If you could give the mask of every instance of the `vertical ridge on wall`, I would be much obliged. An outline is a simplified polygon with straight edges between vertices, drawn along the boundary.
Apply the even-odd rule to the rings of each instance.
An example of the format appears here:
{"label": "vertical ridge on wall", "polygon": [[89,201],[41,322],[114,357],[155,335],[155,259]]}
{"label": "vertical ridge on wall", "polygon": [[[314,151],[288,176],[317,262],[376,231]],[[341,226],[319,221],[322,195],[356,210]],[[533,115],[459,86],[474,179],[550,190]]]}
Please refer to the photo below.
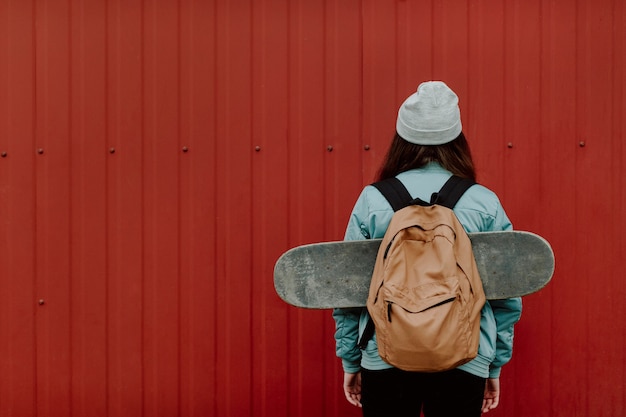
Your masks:
{"label": "vertical ridge on wall", "polygon": [[[435,52],[434,42],[435,36],[434,32],[437,24],[434,12],[435,8],[434,1],[420,3],[407,1],[397,3],[397,36],[398,52],[397,61],[399,86],[396,107],[398,107],[407,96],[415,92],[419,83],[434,78]],[[385,140],[393,133],[394,124],[389,126]]]}
{"label": "vertical ridge on wall", "polygon": [[[327,1],[325,7],[325,37],[323,45],[325,55],[324,76],[324,103],[321,110],[324,116],[324,137],[327,148],[324,154],[324,181],[323,185],[324,207],[324,240],[342,240],[351,210],[363,181],[362,162],[365,150],[362,140],[362,112],[361,91],[363,79],[361,71],[362,49],[362,34],[360,29],[362,21],[360,0],[351,0],[340,2]],[[346,411],[347,404],[342,393],[342,372],[340,360],[335,357],[334,334],[335,328],[330,311],[323,310],[317,313],[322,321],[322,330],[317,336],[317,347],[323,354],[320,373],[322,378],[319,390],[322,404],[320,415],[333,415]]]}
{"label": "vertical ridge on wall", "polygon": [[0,415],[6,416],[13,415],[30,416],[36,413],[36,404],[33,400],[37,390],[35,311],[38,307],[35,280],[35,190],[34,186],[35,174],[35,89],[33,83],[35,72],[34,30],[35,26],[33,3],[22,3],[18,1],[0,2],[0,64],[0,169],[0,262],[2,269],[0,276],[0,359],[0,371],[3,376],[0,380]]}
{"label": "vertical ridge on wall", "polygon": [[[550,301],[552,312],[550,327],[551,339],[549,343],[552,348],[549,362],[550,378],[549,391],[544,390],[536,400],[551,404],[551,413],[560,412],[570,415],[576,415],[576,410],[583,410],[581,403],[585,399],[586,381],[584,366],[571,368],[571,364],[578,361],[580,352],[584,352],[584,337],[581,333],[582,328],[574,323],[580,323],[585,306],[582,302],[576,309],[572,309],[569,300],[576,299],[581,292],[580,281],[572,253],[576,253],[576,229],[563,226],[576,224],[577,207],[574,195],[577,182],[575,164],[578,133],[576,127],[576,98],[571,93],[565,100],[562,95],[577,83],[576,65],[577,43],[571,36],[577,33],[577,8],[571,6],[571,2],[563,1],[543,5],[544,17],[542,25],[546,39],[544,43],[542,76],[544,88],[542,100],[545,109],[542,113],[542,152],[545,156],[542,160],[543,188],[546,198],[542,206],[546,213],[558,213],[558,217],[551,219],[544,225],[545,235],[555,248],[558,274],[554,278],[549,289],[553,295]],[[564,320],[568,325],[559,326]],[[558,252],[560,246],[566,252]],[[581,381],[574,385],[569,381]],[[570,313],[564,317],[563,312]]]}
{"label": "vertical ridge on wall", "polygon": [[69,158],[70,180],[70,271],[71,281],[70,285],[71,369],[71,409],[78,415],[107,416],[107,307],[108,297],[106,275],[106,201],[106,109],[105,20],[106,12],[102,3],[88,6],[81,2],[73,1],[70,5],[70,104]]}
{"label": "vertical ridge on wall", "polygon": [[[468,68],[467,60],[462,59],[468,55],[468,32],[467,27],[471,27],[468,18],[468,12],[470,1],[466,3],[446,0],[431,2],[433,18],[432,29],[432,78],[449,82],[460,94],[464,90],[463,86]],[[498,10],[498,6],[490,2],[486,10]],[[415,82],[427,81],[428,77],[426,77]]]}
{"label": "vertical ridge on wall", "polygon": [[[613,151],[617,148],[618,139],[613,128],[613,118],[625,116],[616,113],[609,94],[615,88],[614,75],[613,35],[617,29],[613,25],[613,2],[604,2],[599,4],[589,4],[579,5],[580,42],[578,52],[580,75],[578,90],[582,95],[577,116],[581,135],[580,139],[586,145],[580,149],[577,167],[581,172],[577,196],[581,219],[588,219],[589,224],[595,219],[601,219],[602,226],[594,227],[585,225],[579,228],[580,253],[588,255],[588,260],[578,272],[586,275],[588,294],[588,305],[586,321],[587,379],[596,382],[587,386],[588,399],[587,414],[624,415],[625,407],[621,401],[622,395],[612,390],[615,382],[623,376],[622,369],[612,366],[601,372],[600,367],[607,363],[624,363],[623,349],[610,349],[601,356],[593,353],[602,351],[607,341],[615,337],[615,325],[606,319],[607,308],[616,317],[624,317],[623,303],[618,300],[620,284],[615,278],[621,256],[614,246],[624,232],[614,229],[620,210],[613,209],[617,206],[616,194],[610,191],[597,198],[590,195],[588,191],[605,187],[609,190],[618,189],[622,173],[618,173]],[[603,401],[599,400],[598,395],[605,395]],[[597,63],[605,63],[601,68]]]}
{"label": "vertical ridge on wall", "polygon": [[250,93],[252,89],[250,77],[251,59],[251,2],[218,2],[217,34],[218,38],[216,56],[218,61],[216,94],[218,105],[216,111],[217,171],[220,176],[216,192],[219,203],[217,213],[217,234],[219,238],[217,256],[218,267],[216,277],[219,309],[216,335],[217,341],[217,377],[218,415],[238,415],[246,413],[251,407],[252,387],[248,372],[251,368],[252,343],[251,336],[251,280],[245,278],[250,277],[252,251],[250,237],[250,223],[252,219],[251,160],[250,146],[251,134]]}
{"label": "vertical ridge on wall", "polygon": [[213,129],[215,125],[214,84],[214,38],[206,35],[206,28],[215,28],[214,6],[201,0],[188,0],[181,3],[180,28],[180,65],[181,69],[180,100],[181,125],[180,142],[180,213],[180,291],[181,295],[180,308],[181,323],[180,338],[180,415],[193,416],[216,415],[216,386],[215,339],[206,335],[215,335],[215,323],[218,311],[213,301],[215,297],[215,258],[216,170],[215,139]]}
{"label": "vertical ridge on wall", "polygon": [[71,54],[69,43],[70,37],[69,26],[70,10],[68,1],[52,0],[35,4],[38,24],[35,36],[37,62],[35,78],[36,92],[36,105],[35,135],[38,152],[35,165],[36,230],[35,259],[35,280],[37,295],[43,301],[36,315],[36,335],[37,414],[43,414],[52,408],[69,416],[71,408],[71,356],[72,350],[71,341],[72,331],[70,317],[71,313],[70,236],[70,152],[69,139],[71,101],[69,80],[70,76],[69,62]]}
{"label": "vertical ridge on wall", "polygon": [[[291,246],[323,240],[326,217],[324,210],[324,157],[328,146],[325,134],[326,123],[322,109],[325,102],[325,77],[324,70],[327,58],[323,45],[327,22],[325,18],[326,0],[305,1],[290,1],[289,77],[290,107],[289,119],[291,172],[289,172],[289,242]],[[324,403],[309,393],[318,391],[325,382],[322,373],[310,371],[323,365],[324,353],[318,348],[323,330],[323,317],[315,312],[291,309],[289,315],[289,345],[286,360],[290,362],[289,406],[288,415],[300,415],[308,413],[322,415]]]}
{"label": "vertical ridge on wall", "polygon": [[[492,2],[480,1],[472,4],[474,7],[470,16],[470,34],[472,41],[469,45],[469,60],[467,68],[471,69],[476,74],[470,81],[464,99],[461,103],[464,130],[471,144],[474,159],[478,169],[478,180],[499,194],[503,189],[504,176],[503,151],[504,124],[502,118],[502,109],[505,99],[502,87],[504,80],[504,37],[502,36],[504,27],[504,2]],[[467,110],[463,114],[463,106]]]}
{"label": "vertical ridge on wall", "polygon": [[109,0],[107,6],[107,84],[108,88],[107,123],[109,156],[107,160],[107,280],[108,301],[107,340],[107,386],[109,415],[142,415],[144,407],[143,391],[143,353],[144,349],[143,332],[144,321],[142,315],[144,307],[144,224],[143,219],[144,205],[144,144],[145,140],[143,99],[144,93],[144,49],[142,40],[144,32],[144,17],[142,0]]}
{"label": "vertical ridge on wall", "polygon": [[289,308],[284,303],[278,302],[272,283],[273,261],[280,256],[282,248],[287,247],[289,235],[289,196],[288,192],[290,165],[289,161],[288,104],[288,50],[289,41],[288,0],[279,2],[266,0],[252,2],[252,88],[251,92],[252,124],[252,146],[247,151],[252,155],[252,198],[254,205],[250,228],[252,235],[252,332],[253,346],[265,346],[265,349],[252,348],[252,409],[257,410],[260,416],[289,416],[288,384],[277,384],[272,381],[289,381],[289,367],[285,366],[288,355],[288,343]]}
{"label": "vertical ridge on wall", "polygon": [[[541,25],[542,10],[540,1],[530,1],[523,4],[504,4],[504,18],[503,25],[504,35],[503,50],[504,64],[501,90],[503,94],[502,120],[503,132],[501,139],[490,145],[501,150],[503,161],[502,179],[505,185],[499,195],[515,229],[541,231],[545,220],[539,207],[543,206],[546,197],[550,198],[541,188],[542,182],[540,164],[543,156],[541,150],[543,142],[536,132],[542,125],[541,115],[543,111],[542,96],[543,86],[541,74],[542,46],[545,42]],[[548,300],[549,295],[545,290],[537,294],[524,298],[523,320],[517,325],[513,362],[505,367],[502,377],[503,388],[508,392],[524,392],[535,398],[549,399],[550,392],[545,387],[550,385],[550,374],[544,371],[550,367],[549,358],[544,354],[550,339],[550,328],[548,324],[551,316]],[[502,402],[499,412],[507,416],[521,416],[533,414],[534,410],[524,398],[508,398]],[[536,366],[523,366],[532,361]],[[528,323],[533,323],[530,332]],[[537,339],[547,341],[540,344]],[[534,381],[531,385],[525,381]]]}
{"label": "vertical ridge on wall", "polygon": [[397,52],[395,48],[396,20],[396,8],[398,3],[394,1],[362,0],[363,18],[363,55],[362,59],[363,71],[363,141],[371,146],[371,150],[364,160],[364,177],[366,183],[373,182],[379,164],[386,152],[395,128],[394,120],[399,104],[397,94],[398,81],[395,66],[398,59]]}
{"label": "vertical ridge on wall", "polygon": [[[613,14],[614,36],[615,45],[614,50],[614,79],[616,84],[614,100],[614,112],[615,134],[618,151],[614,156],[618,158],[617,172],[622,173],[626,168],[626,147],[623,140],[626,136],[626,118],[618,116],[626,113],[626,30],[624,26],[626,19],[626,7],[623,2],[614,1],[615,10]],[[626,207],[626,188],[621,183],[617,188],[620,197],[616,203],[620,208]],[[626,251],[626,239],[618,239],[618,259],[622,259]],[[623,279],[617,278],[619,284],[617,297],[626,298],[626,284]],[[621,332],[617,332],[617,346],[626,346],[626,326]],[[626,217],[617,215],[616,230],[621,231],[626,230]],[[622,398],[616,398],[616,402],[626,409],[626,391],[622,390]],[[626,375],[626,358],[622,358],[622,364],[616,364],[616,368],[621,368],[621,375]]]}
{"label": "vertical ridge on wall", "polygon": [[[541,125],[542,94],[541,67],[541,55],[543,40],[541,26],[541,1],[525,2],[523,8],[516,4],[505,15],[503,26],[506,40],[503,44],[504,55],[503,82],[501,89],[503,93],[503,130],[500,142],[495,147],[500,149],[504,157],[503,176],[507,181],[507,187],[501,191],[500,196],[511,208],[507,210],[510,217],[514,219],[514,227],[525,229],[542,221],[538,212],[524,209],[524,204],[530,195],[537,204],[542,204],[545,197],[537,188],[541,183],[541,170],[537,169],[537,161],[541,160],[540,146],[541,142],[535,131],[536,127]],[[518,175],[526,169],[525,175]],[[535,86],[532,91],[528,85]]]}
{"label": "vertical ridge on wall", "polygon": [[[209,253],[214,256],[209,259],[211,263],[211,274],[208,279],[213,278],[208,295],[213,302],[213,317],[209,317],[210,321],[209,332],[211,343],[208,351],[209,375],[211,383],[209,388],[210,392],[208,399],[213,401],[209,410],[216,415],[219,408],[217,376],[219,371],[217,361],[218,357],[217,336],[219,304],[217,295],[219,270],[217,228],[219,219],[218,215],[219,211],[217,198],[211,198],[212,208],[207,215],[213,214],[211,223],[212,231],[209,235],[209,247],[213,250]],[[209,90],[210,94],[208,123],[213,122],[209,127],[209,140],[210,144],[209,151],[209,160],[212,164],[210,172],[214,175],[210,179],[212,195],[217,196],[218,187],[218,132],[217,128],[218,114],[218,80],[217,76],[218,70],[217,54],[218,50],[218,3],[214,2],[208,14],[212,29],[208,38],[210,42],[209,52],[213,52],[209,56]]]}
{"label": "vertical ridge on wall", "polygon": [[[622,173],[626,167],[626,147],[623,142],[626,135],[626,118],[619,116],[626,114],[626,30],[624,26],[626,19],[626,7],[623,2],[614,1],[613,22],[613,40],[614,44],[613,53],[613,79],[614,83],[613,96],[613,120],[614,144],[618,147],[612,156],[618,161],[615,168],[617,173]],[[621,208],[626,207],[626,193],[625,188],[619,181],[620,176],[613,173],[614,179],[618,184],[615,188],[617,197],[616,206]],[[621,238],[614,243],[618,252],[617,259],[622,259],[626,251],[626,239]],[[623,279],[617,278],[617,289],[616,298],[626,298],[626,285]],[[624,217],[618,214],[620,210],[616,210],[617,216],[615,230],[620,231],[626,230],[626,221]],[[616,346],[626,346],[626,327],[620,332],[616,332]],[[615,399],[616,403],[626,409],[626,391],[622,390],[620,399],[618,391]],[[622,362],[614,366],[621,371],[621,375],[626,375],[626,357],[622,356]],[[620,350],[624,356],[623,349]]]}
{"label": "vertical ridge on wall", "polygon": [[179,410],[179,310],[179,249],[178,157],[179,105],[178,4],[172,3],[145,3],[144,43],[145,64],[143,76],[145,82],[144,97],[144,121],[146,140],[143,148],[144,172],[144,256],[144,330],[143,334],[144,414],[150,416],[166,416],[178,414]]}

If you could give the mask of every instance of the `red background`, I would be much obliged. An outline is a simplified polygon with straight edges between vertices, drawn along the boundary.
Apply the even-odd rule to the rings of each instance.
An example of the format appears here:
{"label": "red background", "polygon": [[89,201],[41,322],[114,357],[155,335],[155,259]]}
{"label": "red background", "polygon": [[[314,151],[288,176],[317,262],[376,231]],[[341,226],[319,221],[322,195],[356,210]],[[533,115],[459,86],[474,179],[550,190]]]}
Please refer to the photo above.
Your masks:
{"label": "red background", "polygon": [[333,324],[329,311],[305,311],[286,306],[273,292],[272,271],[275,260],[285,249],[302,243],[341,239],[348,215],[361,187],[371,181],[393,132],[397,107],[425,79],[444,79],[460,96],[464,129],[472,146],[481,182],[498,192],[516,228],[540,233],[551,242],[557,258],[557,272],[549,288],[525,299],[523,319],[517,327],[514,358],[503,372],[501,406],[492,416],[626,416],[624,339],[625,175],[626,6],[619,0],[420,1],[404,0],[0,0],[0,293],[0,416],[291,416],[358,416],[342,397],[340,362],[334,357]]}

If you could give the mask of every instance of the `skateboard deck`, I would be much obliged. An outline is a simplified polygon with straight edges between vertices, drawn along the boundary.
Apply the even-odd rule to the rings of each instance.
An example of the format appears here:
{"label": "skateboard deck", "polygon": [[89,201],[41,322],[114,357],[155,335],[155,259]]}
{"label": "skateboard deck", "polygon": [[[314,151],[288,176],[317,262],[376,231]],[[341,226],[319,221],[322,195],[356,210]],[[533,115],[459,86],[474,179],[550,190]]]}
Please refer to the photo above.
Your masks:
{"label": "skateboard deck", "polygon": [[[328,242],[299,246],[287,251],[277,260],[274,271],[274,283],[277,294],[287,303],[297,307],[317,309],[360,307],[365,306],[369,290],[369,286],[378,250],[382,239]],[[521,231],[472,233],[468,234],[472,243],[472,247],[487,299],[502,299],[527,295],[538,291],[548,283],[553,275],[555,264],[553,251],[546,240],[533,233]]]}

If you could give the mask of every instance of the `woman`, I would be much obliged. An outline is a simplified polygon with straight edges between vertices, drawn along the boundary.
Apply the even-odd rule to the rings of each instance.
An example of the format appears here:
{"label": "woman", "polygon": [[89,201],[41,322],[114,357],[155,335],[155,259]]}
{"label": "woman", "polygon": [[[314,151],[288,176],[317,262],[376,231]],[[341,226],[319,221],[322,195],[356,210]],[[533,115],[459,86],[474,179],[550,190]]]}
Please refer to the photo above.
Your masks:
{"label": "woman", "polygon": [[[369,318],[366,309],[337,309],[332,313],[336,323],[336,355],[341,358],[344,371],[344,390],[347,400],[353,405],[362,406],[364,417],[419,416],[422,409],[426,417],[474,417],[497,407],[500,393],[499,380],[501,367],[508,362],[512,353],[513,327],[521,315],[521,298],[487,301],[481,312],[481,330],[478,356],[470,362],[450,371],[435,373],[423,373],[402,371],[384,362],[378,354],[375,334],[363,351],[357,348],[357,342]],[[405,185],[412,197],[428,201],[432,193],[439,191],[448,178],[454,175],[475,180],[475,170],[467,140],[463,134],[457,96],[445,83],[437,81],[421,83],[416,93],[407,98],[399,109],[395,135],[378,175],[378,181],[395,176]],[[478,232],[511,230],[512,226],[495,194],[484,186],[476,185],[465,192],[454,208],[454,212],[467,232]],[[366,186],[354,206],[346,231],[345,240],[374,239],[383,237],[393,214],[388,202],[375,187]]]}

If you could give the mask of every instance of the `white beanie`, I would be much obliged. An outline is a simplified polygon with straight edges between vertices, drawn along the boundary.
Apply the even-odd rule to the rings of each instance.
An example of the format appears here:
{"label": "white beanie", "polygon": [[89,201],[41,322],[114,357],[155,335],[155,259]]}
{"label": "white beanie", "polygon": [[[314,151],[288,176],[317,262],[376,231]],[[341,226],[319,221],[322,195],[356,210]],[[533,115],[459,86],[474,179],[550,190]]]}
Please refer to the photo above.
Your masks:
{"label": "white beanie", "polygon": [[406,99],[399,109],[396,127],[398,135],[410,143],[422,145],[439,145],[447,143],[458,137],[462,129],[457,95],[442,81],[428,81],[419,85],[417,91]]}

